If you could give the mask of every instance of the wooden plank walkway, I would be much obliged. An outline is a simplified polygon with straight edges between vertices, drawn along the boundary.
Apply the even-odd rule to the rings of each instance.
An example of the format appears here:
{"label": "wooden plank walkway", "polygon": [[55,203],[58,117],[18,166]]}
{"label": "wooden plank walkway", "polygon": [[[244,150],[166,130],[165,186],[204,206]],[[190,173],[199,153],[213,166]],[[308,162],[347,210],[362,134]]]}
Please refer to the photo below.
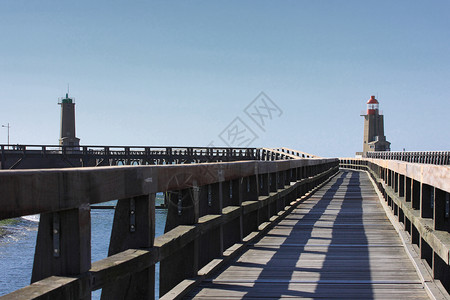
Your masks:
{"label": "wooden plank walkway", "polygon": [[325,186],[303,203],[259,241],[250,247],[237,259],[211,279],[205,281],[195,290],[186,299],[238,299],[321,298],[360,299],[429,299],[410,260],[407,255],[396,232],[387,218],[376,193],[366,173],[353,171],[342,171]]}

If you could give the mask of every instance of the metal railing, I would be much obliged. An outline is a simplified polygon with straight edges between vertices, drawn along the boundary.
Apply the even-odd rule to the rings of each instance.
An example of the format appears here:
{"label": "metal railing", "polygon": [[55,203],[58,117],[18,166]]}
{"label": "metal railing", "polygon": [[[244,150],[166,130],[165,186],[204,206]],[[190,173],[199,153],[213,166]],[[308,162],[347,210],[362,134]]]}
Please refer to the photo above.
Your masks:
{"label": "metal railing", "polygon": [[379,151],[375,152],[367,152],[365,155],[366,158],[372,158],[390,160],[396,160],[415,163],[419,163],[441,165],[450,165],[450,151]]}

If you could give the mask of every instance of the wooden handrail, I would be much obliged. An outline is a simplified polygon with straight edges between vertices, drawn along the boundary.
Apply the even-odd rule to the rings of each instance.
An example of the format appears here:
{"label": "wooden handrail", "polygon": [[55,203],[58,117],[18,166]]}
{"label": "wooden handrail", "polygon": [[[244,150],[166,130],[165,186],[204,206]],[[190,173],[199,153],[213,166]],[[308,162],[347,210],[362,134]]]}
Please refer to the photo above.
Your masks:
{"label": "wooden handrail", "polygon": [[[92,290],[102,288],[106,299],[120,299],[126,290],[136,297],[153,299],[154,281],[154,264],[161,261],[161,293],[167,293],[188,278],[198,278],[200,269],[215,263],[231,247],[241,244],[256,232],[272,215],[276,215],[291,203],[334,174],[338,167],[338,159],[306,159],[283,161],[263,161],[153,166],[134,166],[8,171],[0,171],[0,219],[41,213],[32,280],[36,283],[5,296],[3,298],[50,296],[68,299],[89,299]],[[116,208],[108,257],[91,265],[90,258],[90,204],[119,199]],[[154,199],[157,192],[165,192],[169,204],[165,235],[154,239],[155,216]]]}
{"label": "wooden handrail", "polygon": [[378,151],[374,152],[367,152],[365,155],[366,158],[380,159],[387,160],[396,160],[416,163],[420,163],[442,165],[450,165],[450,151]]}
{"label": "wooden handrail", "polygon": [[450,259],[450,167],[446,166],[417,163],[412,163],[388,159],[384,160],[371,158],[340,158],[340,167],[345,168],[358,169],[367,171],[375,181],[387,204],[391,208],[401,227],[407,232],[416,251],[428,266],[435,280],[440,280],[447,291],[450,292],[450,280],[448,274]]}
{"label": "wooden handrail", "polygon": [[428,164],[412,163],[400,161],[363,158],[340,158],[340,165],[357,165],[359,166],[372,164],[384,169],[390,170],[394,172],[415,180],[435,187],[450,193],[450,166],[445,166]]}
{"label": "wooden handrail", "polygon": [[301,151],[287,148],[286,147],[282,147],[281,146],[280,151],[293,154],[300,157],[309,158],[322,158],[319,156],[315,155]]}

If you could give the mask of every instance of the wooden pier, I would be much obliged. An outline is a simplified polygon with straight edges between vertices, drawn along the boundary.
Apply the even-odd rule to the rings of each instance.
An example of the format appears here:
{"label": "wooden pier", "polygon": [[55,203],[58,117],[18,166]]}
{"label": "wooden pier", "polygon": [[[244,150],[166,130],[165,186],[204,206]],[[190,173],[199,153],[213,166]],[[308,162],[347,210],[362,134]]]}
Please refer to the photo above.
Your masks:
{"label": "wooden pier", "polygon": [[250,245],[246,251],[218,274],[206,280],[186,297],[190,299],[260,299],[301,298],[382,299],[429,299],[415,268],[404,249],[401,239],[388,219],[372,184],[365,172],[345,171],[340,173],[311,197],[307,199],[256,243]]}
{"label": "wooden pier", "polygon": [[[0,220],[34,214],[41,214],[32,274],[32,284],[2,297],[0,299],[90,299],[93,291],[102,289],[102,299],[153,299],[155,290],[155,264],[160,263],[160,299],[205,298],[259,298],[422,299],[450,299],[450,168],[446,166],[367,158],[359,159],[305,158],[308,154],[280,149],[262,149],[259,158],[245,161],[151,165],[0,171]],[[91,205],[119,199],[116,204],[108,257],[91,263]],[[165,193],[168,206],[165,234],[155,238],[155,193]]]}

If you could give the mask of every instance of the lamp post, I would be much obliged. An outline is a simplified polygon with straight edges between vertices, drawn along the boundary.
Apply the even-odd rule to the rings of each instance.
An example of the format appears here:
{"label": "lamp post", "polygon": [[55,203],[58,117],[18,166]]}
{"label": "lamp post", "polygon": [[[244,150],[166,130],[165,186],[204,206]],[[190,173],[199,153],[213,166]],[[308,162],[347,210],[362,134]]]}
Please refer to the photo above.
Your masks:
{"label": "lamp post", "polygon": [[2,125],[3,128],[7,128],[7,142],[8,140],[7,144],[9,147],[10,142],[10,123],[7,123],[7,125]]}

